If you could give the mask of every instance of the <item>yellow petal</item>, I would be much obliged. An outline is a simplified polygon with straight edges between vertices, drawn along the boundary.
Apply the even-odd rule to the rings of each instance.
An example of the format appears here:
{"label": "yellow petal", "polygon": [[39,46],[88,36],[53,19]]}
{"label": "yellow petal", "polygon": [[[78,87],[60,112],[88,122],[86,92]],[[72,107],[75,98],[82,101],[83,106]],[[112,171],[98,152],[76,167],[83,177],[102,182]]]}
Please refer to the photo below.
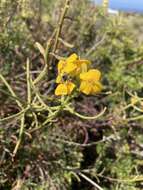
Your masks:
{"label": "yellow petal", "polygon": [[75,87],[75,84],[71,82],[67,82],[67,86],[68,94],[72,94],[71,93]]}
{"label": "yellow petal", "polygon": [[59,84],[55,90],[55,95],[59,96],[60,95],[67,95],[68,93],[67,85],[65,84]]}
{"label": "yellow petal", "polygon": [[101,74],[102,73],[98,70],[96,69],[92,69],[87,72],[83,73],[80,74],[80,78],[81,80],[90,81],[96,81],[100,80]]}
{"label": "yellow petal", "polygon": [[101,83],[99,82],[95,82],[95,84],[92,89],[92,93],[95,94],[101,92],[101,91],[103,87]]}
{"label": "yellow petal", "polygon": [[56,79],[56,83],[62,83],[62,78],[59,74]]}
{"label": "yellow petal", "polygon": [[58,73],[61,73],[64,68],[66,64],[66,62],[62,60],[61,59],[58,63]]}
{"label": "yellow petal", "polygon": [[90,83],[83,81],[82,81],[80,85],[80,91],[87,95],[91,94],[92,90],[92,85]]}
{"label": "yellow petal", "polygon": [[68,62],[64,68],[63,71],[68,74],[69,74],[76,70],[77,66],[76,64],[72,62]]}
{"label": "yellow petal", "polygon": [[55,91],[55,95],[59,96],[60,95],[67,95],[71,94],[74,88],[75,88],[75,84],[71,82],[68,81],[62,84],[59,84],[56,89]]}
{"label": "yellow petal", "polygon": [[70,55],[66,60],[67,64],[69,62],[74,62],[78,59],[78,55],[74,53]]}

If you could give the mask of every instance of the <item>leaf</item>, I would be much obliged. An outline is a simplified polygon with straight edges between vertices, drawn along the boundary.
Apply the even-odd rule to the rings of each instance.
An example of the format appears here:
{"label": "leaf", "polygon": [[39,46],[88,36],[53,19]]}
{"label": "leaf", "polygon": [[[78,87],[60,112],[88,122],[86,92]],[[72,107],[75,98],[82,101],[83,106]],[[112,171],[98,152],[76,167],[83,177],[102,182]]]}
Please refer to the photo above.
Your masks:
{"label": "leaf", "polygon": [[37,42],[35,44],[36,46],[39,50],[42,55],[43,55],[44,59],[46,59],[46,55],[45,50],[41,44]]}

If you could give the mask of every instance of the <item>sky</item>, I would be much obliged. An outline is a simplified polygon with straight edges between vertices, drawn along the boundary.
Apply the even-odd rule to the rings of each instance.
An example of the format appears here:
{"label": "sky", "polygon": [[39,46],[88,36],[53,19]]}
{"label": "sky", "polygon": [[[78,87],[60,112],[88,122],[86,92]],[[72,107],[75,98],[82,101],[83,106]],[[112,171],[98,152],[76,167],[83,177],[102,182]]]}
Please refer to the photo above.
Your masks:
{"label": "sky", "polygon": [[[136,12],[142,12],[143,14],[143,0],[109,0],[109,7],[112,9],[127,11]],[[101,0],[93,0],[96,2],[100,3],[103,1]]]}

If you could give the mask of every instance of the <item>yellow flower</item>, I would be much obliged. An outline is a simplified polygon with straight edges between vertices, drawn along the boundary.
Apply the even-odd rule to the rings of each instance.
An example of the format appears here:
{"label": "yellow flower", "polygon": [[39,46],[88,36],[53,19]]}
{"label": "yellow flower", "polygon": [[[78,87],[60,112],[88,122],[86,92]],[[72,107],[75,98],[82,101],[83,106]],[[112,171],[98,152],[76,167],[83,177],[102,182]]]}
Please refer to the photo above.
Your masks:
{"label": "yellow flower", "polygon": [[69,81],[67,81],[64,83],[59,84],[55,90],[55,95],[59,96],[62,95],[67,95],[71,94],[74,88],[75,88],[75,84]]}
{"label": "yellow flower", "polygon": [[58,74],[62,75],[64,73],[74,75],[74,76],[80,73],[81,72],[86,72],[87,70],[87,65],[90,64],[90,61],[86,60],[83,60],[79,59],[78,55],[74,53],[75,54],[71,54],[66,60],[60,60],[58,64]]}
{"label": "yellow flower", "polygon": [[101,76],[101,75],[100,71],[95,69],[92,69],[87,72],[83,73],[80,74],[81,83],[80,86],[80,91],[87,95],[91,94],[95,94],[100,92],[102,89],[102,85],[99,80],[100,80]]}
{"label": "yellow flower", "polygon": [[58,73],[62,73],[63,70],[66,64],[66,61],[64,60],[60,60],[58,63]]}

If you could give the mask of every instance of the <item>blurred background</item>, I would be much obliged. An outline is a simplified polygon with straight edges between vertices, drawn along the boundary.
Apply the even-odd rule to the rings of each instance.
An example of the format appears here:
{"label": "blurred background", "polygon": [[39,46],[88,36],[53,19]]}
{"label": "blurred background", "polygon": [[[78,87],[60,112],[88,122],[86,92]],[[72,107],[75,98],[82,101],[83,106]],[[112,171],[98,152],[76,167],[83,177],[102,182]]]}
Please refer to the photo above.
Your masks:
{"label": "blurred background", "polygon": [[[143,11],[143,1],[141,0],[132,1],[128,0],[109,0],[109,8],[116,10],[118,10],[128,12],[132,12],[141,13],[142,15]],[[96,3],[94,4],[102,5],[102,2],[104,1],[100,0],[92,0]]]}

